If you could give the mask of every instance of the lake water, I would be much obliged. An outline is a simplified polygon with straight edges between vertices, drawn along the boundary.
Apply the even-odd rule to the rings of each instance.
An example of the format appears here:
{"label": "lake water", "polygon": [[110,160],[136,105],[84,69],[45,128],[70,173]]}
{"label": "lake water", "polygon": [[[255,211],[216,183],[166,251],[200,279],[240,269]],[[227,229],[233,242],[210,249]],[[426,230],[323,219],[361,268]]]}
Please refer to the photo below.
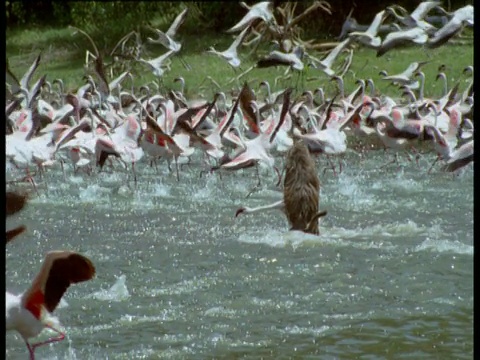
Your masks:
{"label": "lake water", "polygon": [[[6,247],[6,284],[9,291],[19,293],[27,288],[40,267],[46,252],[59,249],[76,250],[89,257],[96,264],[97,275],[93,280],[70,287],[55,312],[66,332],[66,340],[36,349],[37,359],[291,359],[473,359],[473,165],[456,175],[435,170],[428,175],[427,170],[435,155],[429,153],[420,160],[420,167],[400,156],[401,164],[378,168],[392,157],[381,150],[368,152],[364,159],[350,149],[344,159],[344,171],[335,177],[330,170],[323,174],[324,158],[317,160],[322,187],[320,205],[329,212],[320,222],[320,237],[289,231],[285,216],[279,210],[234,217],[236,209],[241,205],[258,206],[282,199],[272,171],[261,169],[261,188],[246,198],[256,181],[254,169],[199,177],[199,165],[184,166],[180,173],[180,181],[161,163],[158,174],[146,164],[140,165],[136,190],[131,181],[126,185],[127,173],[106,168],[103,173],[73,175],[68,167],[66,181],[59,170],[50,170],[38,184],[40,196],[34,196],[25,210],[7,221],[7,227],[23,223],[29,230]],[[28,351],[19,335],[10,331],[6,336],[6,359],[28,359]]]}

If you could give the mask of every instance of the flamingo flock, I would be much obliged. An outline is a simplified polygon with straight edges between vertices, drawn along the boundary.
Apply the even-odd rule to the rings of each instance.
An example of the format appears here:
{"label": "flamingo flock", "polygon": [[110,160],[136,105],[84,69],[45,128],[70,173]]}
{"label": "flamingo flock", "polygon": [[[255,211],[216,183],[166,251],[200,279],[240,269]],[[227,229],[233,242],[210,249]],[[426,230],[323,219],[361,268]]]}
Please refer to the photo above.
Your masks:
{"label": "flamingo flock", "polygon": [[[6,146],[7,174],[14,182],[29,181],[38,194],[38,182],[47,181],[50,168],[60,168],[65,178],[69,172],[93,178],[106,167],[126,174],[126,181],[138,183],[137,167],[154,166],[157,172],[159,163],[165,160],[170,171],[181,181],[181,163],[201,163],[199,173],[237,172],[255,168],[260,183],[259,166],[269,169],[277,187],[282,185],[282,174],[285,169],[284,200],[256,208],[243,207],[237,210],[236,215],[271,209],[283,210],[293,229],[318,234],[318,221],[327,211],[319,211],[319,198],[318,158],[324,159],[335,176],[342,172],[341,156],[358,143],[369,144],[378,143],[394,151],[396,163],[399,154],[414,155],[418,164],[420,149],[434,153],[436,161],[422,171],[430,173],[438,162],[442,163],[439,171],[457,173],[474,161],[473,129],[473,65],[454,77],[472,77],[465,89],[459,81],[449,88],[443,67],[439,67],[437,79],[427,79],[421,68],[431,61],[413,62],[401,74],[389,75],[386,70],[380,72],[378,81],[388,81],[399,90],[395,98],[377,93],[374,79],[357,79],[355,91],[346,95],[343,75],[349,66],[348,61],[339,72],[335,70],[334,63],[339,54],[355,42],[376,50],[378,57],[396,47],[398,38],[432,48],[443,45],[464,27],[473,25],[473,7],[467,6],[450,13],[442,10],[438,1],[423,2],[411,15],[401,7],[391,6],[377,14],[372,24],[364,30],[346,31],[345,38],[322,60],[316,59],[299,44],[294,44],[288,53],[276,49],[258,61],[255,67],[282,66],[301,72],[304,68],[303,58],[314,68],[321,70],[337,83],[339,91],[328,95],[322,86],[293,96],[293,89],[289,87],[272,95],[269,82],[263,80],[256,86],[247,82],[231,97],[219,90],[212,98],[187,99],[184,92],[185,80],[181,76],[175,80],[182,84],[180,91],[152,89],[146,84],[136,90],[133,86],[133,74],[127,70],[108,83],[101,55],[94,44],[94,53],[87,53],[94,61],[95,71],[76,92],[65,92],[61,78],[50,83],[44,74],[34,85],[30,84],[41,61],[40,54],[19,82],[7,65]],[[17,330],[25,340],[32,360],[35,348],[43,344],[31,344],[27,341],[48,326],[61,335],[46,342],[62,340],[64,335],[46,320],[70,284],[90,280],[96,272],[92,262],[80,254],[68,251],[54,251],[47,254],[40,272],[26,292],[18,296],[7,293],[7,330]],[[226,60],[234,69],[242,64],[237,51],[249,34],[255,21],[277,26],[271,2],[262,2],[250,7],[243,5],[249,12],[228,32],[241,32],[231,46],[221,53],[212,47],[208,52]],[[182,45],[175,37],[188,12],[186,8],[176,19],[168,31],[154,30],[158,39],[150,38],[148,42],[162,44],[168,52],[149,61],[139,56],[136,60],[149,66],[155,76],[160,77],[168,70],[167,62],[181,51]],[[10,193],[7,197],[7,217],[17,212],[25,205],[26,197]],[[444,81],[443,95],[436,98],[424,97],[425,82]],[[426,16],[434,9],[441,9],[446,20],[440,29],[429,23]],[[388,29],[383,41],[377,34],[388,15],[395,17],[397,23]],[[7,243],[26,229],[21,226],[7,232]],[[123,86],[127,78],[132,82],[131,90]],[[376,151],[369,146],[363,146],[363,152]],[[309,196],[299,196],[307,187]],[[354,50],[348,50],[350,64]],[[303,182],[300,190],[296,187],[300,178]]]}

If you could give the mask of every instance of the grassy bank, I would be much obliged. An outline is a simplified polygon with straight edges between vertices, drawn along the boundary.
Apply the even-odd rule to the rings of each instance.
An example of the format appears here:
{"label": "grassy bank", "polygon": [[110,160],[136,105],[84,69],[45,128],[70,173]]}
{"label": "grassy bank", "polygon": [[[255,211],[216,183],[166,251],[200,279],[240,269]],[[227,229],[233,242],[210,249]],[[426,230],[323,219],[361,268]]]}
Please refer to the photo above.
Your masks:
{"label": "grassy bank", "polygon": [[[33,80],[47,73],[47,80],[51,81],[60,77],[64,82],[67,90],[73,90],[83,84],[85,57],[85,50],[94,51],[84,36],[66,28],[41,29],[7,30],[6,37],[7,57],[11,71],[19,78],[23,75],[38,54],[42,54],[41,62]],[[460,91],[466,86],[467,78],[461,74],[464,67],[473,64],[473,40],[463,40],[465,45],[448,44],[437,49],[425,50],[419,46],[396,49],[377,59],[375,51],[364,48],[355,48],[351,69],[344,77],[347,91],[353,90],[357,78],[372,78],[381,93],[397,97],[401,95],[399,91],[382,80],[379,71],[385,70],[390,74],[395,74],[404,70],[413,61],[431,60],[422,70],[426,73],[425,96],[436,96],[442,94],[443,84],[435,79],[439,65],[443,64],[447,65],[447,74],[451,85],[458,80],[462,81]],[[237,82],[228,83],[234,76],[240,74],[241,70],[234,71],[226,61],[205,52],[211,45],[220,51],[225,50],[234,39],[230,34],[204,34],[179,36],[183,45],[181,53],[183,59],[192,67],[190,71],[186,70],[178,56],[171,57],[171,70],[166,72],[161,80],[166,88],[178,88],[178,84],[173,83],[174,78],[181,76],[185,79],[187,96],[210,96],[218,90],[212,82],[204,80],[210,75],[225,92],[239,87]],[[304,88],[312,90],[320,86],[328,93],[333,93],[337,84],[328,81],[328,77],[322,71],[306,67],[304,77]],[[255,88],[261,80],[268,80],[273,87],[276,77],[286,72],[284,66],[279,68],[255,69],[242,78],[242,83],[245,79]],[[140,63],[133,63],[131,70],[135,77],[135,86],[146,84],[154,80],[158,80],[146,66]],[[247,56],[252,48],[240,47],[239,54],[242,61],[241,69],[245,70],[255,64],[256,56]],[[157,57],[166,51],[161,45],[146,44],[146,53],[142,57],[146,59]],[[101,40],[96,40],[101,53],[105,55],[105,63],[109,63],[113,60],[106,55],[114,48],[103,44]],[[296,74],[290,80],[278,82],[276,89],[295,85]],[[257,50],[257,57],[266,54],[271,48],[267,44]],[[341,54],[334,64],[340,67],[346,54]],[[322,53],[312,51],[311,55],[322,59]],[[464,37],[472,38],[473,32],[465,32]],[[153,36],[147,32],[141,39],[146,43],[146,36]],[[107,79],[112,80],[111,75],[107,73]],[[131,86],[125,82],[124,87]],[[112,75],[120,75],[118,71]]]}

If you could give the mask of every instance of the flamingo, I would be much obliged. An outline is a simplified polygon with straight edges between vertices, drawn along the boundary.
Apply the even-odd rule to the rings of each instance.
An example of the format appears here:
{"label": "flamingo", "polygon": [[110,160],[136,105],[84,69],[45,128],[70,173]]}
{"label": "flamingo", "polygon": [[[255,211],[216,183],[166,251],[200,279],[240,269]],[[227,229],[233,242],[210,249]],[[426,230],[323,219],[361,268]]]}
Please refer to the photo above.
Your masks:
{"label": "flamingo", "polygon": [[[339,41],[344,40],[349,33],[353,31],[361,32],[365,32],[371,25],[362,25],[358,23],[356,19],[352,17],[352,15],[354,8],[352,8],[346,18],[342,26],[341,32],[337,39]],[[388,24],[379,26],[377,32],[379,33],[392,32],[390,31],[401,30],[397,23]]]}
{"label": "flamingo", "polygon": [[[394,15],[401,23],[409,28],[417,27],[427,32],[429,35],[434,33],[437,29],[432,25],[424,20],[423,19],[431,10],[439,6],[441,2],[435,1],[425,1],[420,3],[414,11],[410,14],[402,7],[398,5],[387,7],[387,11]],[[403,17],[398,15],[395,11],[395,7],[401,10],[408,15]]]}
{"label": "flamingo", "polygon": [[411,90],[418,88],[419,84],[417,80],[416,82],[412,77],[421,67],[430,61],[424,61],[422,62],[413,62],[402,72],[398,74],[392,75],[388,75],[386,71],[381,71],[379,75],[383,75],[383,80],[391,81],[395,84],[402,85],[407,85]]}
{"label": "flamingo", "polygon": [[169,28],[165,33],[157,29],[151,29],[157,33],[158,39],[154,39],[150,37],[146,38],[150,43],[159,44],[163,45],[165,47],[169,50],[176,52],[180,51],[181,47],[180,43],[175,41],[174,38],[179,28],[184,22],[188,12],[188,8],[185,8],[175,19]]}
{"label": "flamingo", "polygon": [[246,27],[236,38],[229,48],[224,51],[220,52],[216,50],[211,46],[209,50],[206,51],[209,53],[214,54],[222,58],[228,62],[234,69],[240,66],[241,62],[238,56],[237,51],[238,46],[242,43],[250,28],[251,27]]}
{"label": "flamingo", "polygon": [[273,66],[283,65],[290,66],[295,70],[302,71],[304,67],[304,65],[301,59],[303,55],[303,49],[297,46],[291,53],[285,53],[275,50],[271,52],[265,57],[261,59],[257,62],[257,68],[263,68]]}
{"label": "flamingo", "polygon": [[[92,279],[95,274],[95,268],[91,260],[80,254],[70,251],[49,251],[46,256],[39,272],[26,292],[16,295],[6,292],[6,331],[16,330],[20,334],[26,343],[30,356],[30,360],[35,360],[34,352],[37,347],[51,343],[63,340],[66,334],[54,328],[53,324],[56,319],[50,315],[55,309],[66,291],[70,285]],[[30,344],[29,339],[38,335],[45,328],[49,328],[60,335],[40,343]]]}
{"label": "flamingo", "polygon": [[[29,85],[30,82],[34,73],[38,67],[41,59],[41,54],[39,54],[25,74],[24,74],[19,82],[10,70],[8,64],[8,59],[6,66],[6,83],[10,85],[10,90],[12,95],[19,93],[21,89],[25,94],[26,92],[25,100],[27,100],[27,105],[30,101],[27,99],[32,99],[36,93],[40,91],[41,86],[37,88],[38,82],[30,88]],[[44,80],[41,85],[43,85],[45,78]]]}
{"label": "flamingo", "polygon": [[431,133],[434,139],[434,147],[437,153],[437,157],[433,163],[428,171],[430,173],[437,161],[441,159],[448,161],[450,159],[452,151],[456,146],[457,142],[456,135],[454,140],[451,138],[447,139],[447,137],[442,134],[438,128],[432,125],[425,125],[425,130],[430,133]]}
{"label": "flamingo", "polygon": [[20,111],[16,123],[18,130],[16,130],[11,134],[6,135],[6,143],[5,150],[6,159],[14,164],[17,168],[24,167],[26,171],[26,176],[23,180],[31,183],[35,191],[38,193],[34,179],[30,174],[29,168],[33,163],[33,154],[35,151],[35,143],[38,141],[32,141],[32,137],[36,129],[32,117],[32,112],[28,109]]}
{"label": "flamingo", "polygon": [[348,37],[347,39],[338,44],[335,48],[333,48],[330,52],[325,58],[320,61],[310,56],[313,61],[313,67],[321,70],[325,72],[329,76],[333,76],[336,72],[331,68],[333,63],[340,53],[352,40]]}
{"label": "flamingo", "polygon": [[411,42],[422,45],[428,42],[428,35],[423,28],[415,27],[407,30],[401,30],[389,33],[385,38],[380,46],[377,50],[377,58],[383,55],[390,50],[401,45]]}
{"label": "flamingo", "polygon": [[164,62],[176,52],[172,50],[169,50],[169,51],[161,55],[156,58],[148,60],[142,59],[144,58],[139,58],[137,61],[141,62],[149,66],[155,76],[160,77],[162,77],[165,71],[163,67],[164,66]]}
{"label": "flamingo", "polygon": [[354,40],[370,48],[377,49],[381,44],[381,38],[377,34],[379,28],[381,24],[384,19],[385,9],[376,14],[372,23],[365,32],[355,31],[351,32],[347,35]]}
{"label": "flamingo", "polygon": [[436,48],[446,43],[449,39],[458,34],[462,30],[465,25],[473,25],[474,21],[473,12],[473,5],[467,5],[455,11],[452,18],[430,38],[426,45],[429,48]]}
{"label": "flamingo", "polygon": [[[185,8],[175,19],[169,28],[165,33],[157,29],[150,28],[156,33],[158,38],[156,39],[149,37],[147,39],[150,43],[161,44],[169,50],[173,51],[177,53],[181,50],[182,44],[174,39],[179,27],[184,23],[186,17],[188,12],[188,8]],[[192,68],[180,57],[186,69],[189,70]]]}
{"label": "flamingo", "polygon": [[280,210],[285,213],[285,204],[283,199],[282,199],[271,204],[257,207],[254,208],[243,206],[237,209],[236,214],[235,212],[235,217],[237,217],[241,214],[249,214],[257,212],[261,212],[267,210],[276,209]]}
{"label": "flamingo", "polygon": [[95,153],[98,165],[102,167],[108,155],[113,155],[120,158],[126,163],[131,163],[135,185],[137,182],[135,167],[135,163],[139,161],[144,155],[143,149],[137,144],[141,133],[141,126],[135,116],[132,114],[125,119],[124,124],[116,129],[114,133],[107,138],[105,137],[97,139],[95,146]]}
{"label": "flamingo", "polygon": [[[279,120],[276,125],[273,118],[272,118],[266,130],[253,139],[249,140],[242,140],[243,148],[240,148],[234,156],[232,160],[226,162],[220,165],[220,168],[228,170],[236,170],[257,165],[258,162],[262,162],[276,171],[278,176],[278,170],[274,165],[274,158],[269,154],[268,150],[272,147],[272,143],[279,129],[283,123],[288,110],[292,89],[288,88],[284,93],[284,100]],[[234,104],[238,104],[238,100]],[[216,168],[211,169],[216,170]],[[258,188],[259,183],[257,185]]]}
{"label": "flamingo", "polygon": [[454,172],[464,167],[474,160],[474,141],[470,140],[451,153],[450,157],[446,164],[442,169],[443,171],[450,172]]}
{"label": "flamingo", "polygon": [[272,10],[274,4],[270,1],[263,1],[256,4],[250,7],[243,2],[239,2],[243,7],[249,10],[247,14],[235,25],[226,32],[232,33],[243,30],[247,27],[249,27],[255,19],[261,19],[266,22],[274,21],[274,16]]}

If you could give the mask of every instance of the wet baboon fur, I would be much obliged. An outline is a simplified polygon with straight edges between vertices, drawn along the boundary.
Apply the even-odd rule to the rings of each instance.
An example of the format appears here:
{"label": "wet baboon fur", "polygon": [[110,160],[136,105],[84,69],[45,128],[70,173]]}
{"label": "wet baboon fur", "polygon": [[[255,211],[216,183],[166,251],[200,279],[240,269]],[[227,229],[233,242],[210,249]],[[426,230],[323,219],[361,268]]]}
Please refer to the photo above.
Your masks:
{"label": "wet baboon fur", "polygon": [[319,212],[319,199],[320,183],[314,161],[309,152],[307,147],[302,139],[294,138],[294,144],[287,154],[284,184],[284,193],[285,213],[291,226],[291,230],[298,230],[314,234],[319,234],[318,223],[318,217],[324,216],[327,212]]}

